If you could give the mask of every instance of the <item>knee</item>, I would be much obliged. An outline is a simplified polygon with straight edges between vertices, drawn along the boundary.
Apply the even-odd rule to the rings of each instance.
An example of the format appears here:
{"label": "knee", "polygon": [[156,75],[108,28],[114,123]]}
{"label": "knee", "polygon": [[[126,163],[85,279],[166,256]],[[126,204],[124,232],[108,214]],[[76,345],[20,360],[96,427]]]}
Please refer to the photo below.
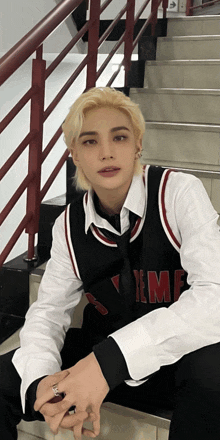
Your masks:
{"label": "knee", "polygon": [[176,374],[176,383],[177,387],[184,388],[196,393],[203,398],[218,400],[220,405],[220,343],[202,348],[183,357],[179,363]]}
{"label": "knee", "polygon": [[14,395],[19,394],[20,390],[20,384],[21,382],[20,377],[17,372],[12,362],[12,358],[15,350],[12,351],[0,356],[0,391],[1,395],[6,393],[7,394],[13,393]]}

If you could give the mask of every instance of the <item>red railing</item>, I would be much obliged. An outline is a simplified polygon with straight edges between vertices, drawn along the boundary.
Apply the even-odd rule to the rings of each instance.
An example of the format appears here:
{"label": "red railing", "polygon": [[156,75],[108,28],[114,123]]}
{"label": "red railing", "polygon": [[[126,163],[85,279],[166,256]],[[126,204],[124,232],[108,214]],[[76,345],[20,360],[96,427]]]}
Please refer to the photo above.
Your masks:
{"label": "red railing", "polygon": [[[0,134],[4,130],[29,101],[31,102],[30,121],[30,130],[22,141],[0,170],[0,179],[1,181],[26,148],[29,146],[28,173],[0,214],[0,225],[4,222],[14,206],[26,189],[27,195],[26,213],[7,244],[0,255],[0,266],[2,265],[11,251],[24,229],[28,235],[28,250],[27,261],[34,261],[34,243],[35,235],[38,231],[40,204],[57,175],[66,161],[69,154],[66,150],[55,167],[45,184],[41,189],[41,171],[42,165],[62,133],[61,124],[45,148],[43,150],[43,124],[86,65],[87,70],[85,90],[95,86],[98,79],[119,47],[124,43],[124,57],[117,70],[109,80],[106,86],[111,86],[120,71],[123,64],[125,72],[124,86],[127,86],[127,78],[131,63],[131,55],[147,26],[151,23],[152,35],[154,34],[157,17],[158,6],[163,2],[163,16],[166,17],[166,11],[168,0],[145,0],[142,6],[135,17],[135,0],[128,0],[125,5],[99,39],[99,23],[101,14],[113,0],[107,0],[101,5],[100,0],[91,0],[90,5],[90,19],[50,65],[46,69],[46,62],[43,58],[43,42],[76,8],[83,0],[65,0],[60,3],[6,54],[0,61],[0,86],[36,51],[36,57],[32,63],[32,83],[31,87],[4,118],[0,123]],[[47,108],[44,110],[45,86],[46,80],[80,39],[88,30],[88,53]],[[97,61],[98,49],[110,34],[112,30],[126,12],[126,22],[125,31],[100,67],[97,71]],[[151,12],[134,41],[133,39],[134,26],[146,8],[151,1]]]}
{"label": "red railing", "polygon": [[199,9],[205,8],[211,6],[215,4],[220,3],[220,0],[215,0],[209,1],[205,3],[199,5],[193,6],[193,0],[187,0],[186,9],[186,14],[187,16],[191,16],[193,15],[193,11]]}

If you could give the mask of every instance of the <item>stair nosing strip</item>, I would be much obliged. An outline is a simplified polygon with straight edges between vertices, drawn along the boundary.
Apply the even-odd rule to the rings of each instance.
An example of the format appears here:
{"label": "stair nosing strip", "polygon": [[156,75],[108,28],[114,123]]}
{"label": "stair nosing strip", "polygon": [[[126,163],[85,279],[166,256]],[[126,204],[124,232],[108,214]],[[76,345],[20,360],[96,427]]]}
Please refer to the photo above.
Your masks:
{"label": "stair nosing strip", "polygon": [[220,58],[218,59],[205,59],[199,60],[201,59],[192,60],[194,59],[184,60],[162,60],[154,61],[150,60],[146,60],[145,66],[150,66],[173,65],[179,66],[184,65],[182,66],[193,65],[204,65],[202,64],[209,65],[216,65],[220,64]]}
{"label": "stair nosing strip", "polygon": [[177,95],[192,95],[203,96],[201,95],[208,96],[212,95],[216,96],[220,95],[220,88],[218,89],[204,89],[184,88],[131,88],[130,91],[130,96],[132,95],[145,94],[152,94]]}
{"label": "stair nosing strip", "polygon": [[175,21],[192,21],[197,20],[201,21],[212,20],[220,21],[220,17],[217,15],[199,15],[197,16],[187,16],[175,17],[169,18],[170,22]]}
{"label": "stair nosing strip", "polygon": [[214,124],[206,124],[186,123],[165,122],[151,121],[145,121],[145,125],[149,127],[151,125],[155,128],[161,129],[165,129],[167,128],[173,130],[173,129],[190,131],[205,131],[216,132],[220,132],[220,125]]}
{"label": "stair nosing strip", "polygon": [[160,42],[167,41],[167,42],[172,41],[191,41],[196,40],[200,41],[205,40],[216,40],[220,39],[220,34],[216,35],[198,35],[180,36],[172,36],[162,37],[158,37],[157,44]]}

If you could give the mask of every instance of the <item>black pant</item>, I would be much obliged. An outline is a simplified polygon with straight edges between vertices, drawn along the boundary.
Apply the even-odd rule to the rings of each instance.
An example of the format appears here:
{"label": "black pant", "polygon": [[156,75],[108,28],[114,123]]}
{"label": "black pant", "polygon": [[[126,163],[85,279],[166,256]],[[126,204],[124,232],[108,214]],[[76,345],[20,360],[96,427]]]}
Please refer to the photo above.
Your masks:
{"label": "black pant", "polygon": [[[220,343],[198,350],[185,356],[175,364],[162,368],[156,373],[144,384],[138,387],[132,387],[122,384],[108,394],[105,400],[146,412],[154,412],[154,409],[173,409],[173,414],[170,429],[169,440],[220,440]],[[11,361],[14,352],[10,352],[0,357],[0,431],[2,440],[13,440],[17,439],[16,425],[23,419],[29,421],[38,419],[42,421],[42,416],[34,411],[32,405],[27,401],[25,414],[22,413],[20,398],[20,379]],[[87,353],[79,349],[83,346],[80,330],[72,329],[67,334],[65,344],[61,354],[64,369],[71,366]],[[73,350],[73,346],[78,349]],[[73,353],[77,353],[77,358]]]}

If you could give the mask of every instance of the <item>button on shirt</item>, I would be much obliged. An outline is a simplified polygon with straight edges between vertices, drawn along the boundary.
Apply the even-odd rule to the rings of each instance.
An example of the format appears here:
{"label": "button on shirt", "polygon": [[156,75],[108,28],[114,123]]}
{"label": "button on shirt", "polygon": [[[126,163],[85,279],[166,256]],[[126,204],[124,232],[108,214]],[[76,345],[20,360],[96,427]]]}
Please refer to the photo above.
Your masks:
{"label": "button on shirt", "polygon": [[[159,370],[161,366],[175,363],[184,355],[197,349],[220,341],[219,311],[220,307],[220,232],[217,223],[218,215],[214,209],[200,180],[189,174],[171,172],[167,182],[165,194],[165,207],[168,222],[173,233],[181,245],[180,252],[181,264],[188,274],[187,282],[191,287],[180,296],[179,300],[167,308],[162,307],[144,316],[115,332],[111,336],[117,344],[126,362],[130,377],[129,385],[136,385],[142,383],[142,379]],[[23,408],[25,403],[25,394],[29,385],[39,377],[57,372],[61,367],[60,352],[63,346],[66,332],[70,326],[74,309],[81,299],[83,292],[83,283],[74,273],[66,242],[64,226],[64,213],[56,221],[53,231],[53,243],[51,251],[51,258],[48,263],[39,290],[38,299],[30,308],[26,316],[25,324],[20,334],[21,348],[17,350],[13,358],[13,363],[22,379],[21,392]],[[147,205],[147,186],[143,182],[142,176],[134,176],[126,199],[120,214],[122,234],[129,228],[129,209],[144,218]],[[92,192],[89,192],[88,202],[85,208],[85,234],[93,222],[96,226],[120,234],[108,222],[96,213],[93,202]],[[148,167],[146,167],[146,183],[147,179]]]}

